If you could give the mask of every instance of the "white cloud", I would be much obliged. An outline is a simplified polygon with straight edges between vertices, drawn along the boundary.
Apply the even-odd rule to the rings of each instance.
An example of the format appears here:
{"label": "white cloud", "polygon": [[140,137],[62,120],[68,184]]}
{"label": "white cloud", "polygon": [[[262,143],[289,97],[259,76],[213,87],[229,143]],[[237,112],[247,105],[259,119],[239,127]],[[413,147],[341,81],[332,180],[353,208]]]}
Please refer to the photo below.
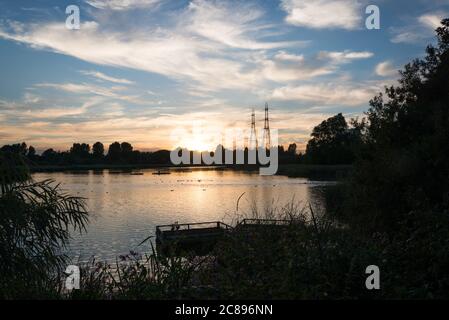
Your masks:
{"label": "white cloud", "polygon": [[296,86],[287,86],[275,89],[272,94],[272,98],[276,100],[303,101],[317,103],[326,105],[345,106],[360,106],[364,104],[368,104],[369,100],[378,92],[380,91],[380,87],[375,85],[363,84],[358,85],[354,84],[346,84],[329,83],[325,84],[302,85]]}
{"label": "white cloud", "polygon": [[161,74],[173,79],[184,80],[192,80],[210,90],[216,90],[222,88],[250,88],[261,81],[253,74],[243,70],[245,65],[241,60],[235,59],[232,54],[222,56],[224,52],[220,51],[216,44],[177,32],[177,30],[154,30],[150,32],[115,32],[102,30],[96,22],[91,21],[83,23],[80,31],[74,32],[67,30],[62,23],[34,25],[21,25],[20,32],[0,26],[0,37],[10,40],[28,44],[34,48],[52,51],[72,56],[82,60],[97,64],[129,68]]}
{"label": "white cloud", "polygon": [[359,1],[355,0],[282,0],[281,7],[287,13],[286,22],[293,25],[319,29],[326,28],[357,29],[360,25],[361,19],[363,15]]}
{"label": "white cloud", "polygon": [[99,9],[120,10],[127,10],[139,8],[150,8],[155,6],[160,3],[160,0],[86,0],[86,3],[94,7]]}
{"label": "white cloud", "polygon": [[341,52],[335,52],[321,51],[316,55],[309,57],[288,53],[284,51],[280,51],[271,59],[262,60],[263,69],[262,73],[264,77],[270,80],[280,82],[284,82],[296,80],[303,80],[325,75],[331,74],[336,72],[341,64],[349,63],[355,60],[371,58],[374,54],[370,52],[358,52],[346,50]]}
{"label": "white cloud", "polygon": [[347,50],[346,51],[338,52],[321,51],[318,55],[319,60],[320,59],[329,60],[333,62],[338,64],[352,62],[350,61],[356,60],[365,59],[373,57],[375,55],[371,52],[365,51],[359,52],[355,52]]}
{"label": "white cloud", "polygon": [[100,102],[93,99],[93,101],[89,101],[83,104],[77,108],[60,108],[62,107],[55,108],[51,108],[39,109],[38,111],[31,109],[22,112],[20,115],[35,119],[52,119],[70,116],[78,116],[84,114],[90,108]]}
{"label": "white cloud", "polygon": [[[187,89],[192,90],[200,88],[204,92],[218,91],[224,89],[233,89],[259,91],[269,79],[286,80],[299,77],[293,75],[295,70],[290,71],[277,62],[282,60],[284,64],[288,64],[288,57],[280,55],[272,61],[266,57],[269,49],[289,47],[293,45],[297,48],[305,45],[306,41],[278,41],[264,42],[263,37],[271,32],[273,26],[263,23],[264,12],[256,6],[239,2],[230,3],[215,1],[194,0],[175,17],[170,16],[163,27],[155,21],[129,30],[119,29],[113,25],[86,20],[76,32],[66,29],[63,23],[23,23],[12,21],[0,24],[0,38],[11,40],[27,44],[35,49],[51,51],[74,57],[94,64],[129,68],[159,74],[186,84]],[[85,71],[86,74],[102,80],[122,84],[130,84],[129,80],[116,78],[94,71]],[[108,1],[110,6],[117,7],[138,5],[136,1]],[[310,70],[310,76],[321,75],[328,70]],[[270,68],[277,74],[269,75]],[[107,21],[105,16],[101,16],[101,21]],[[99,7],[100,2],[94,2]]]}
{"label": "white cloud", "polygon": [[255,40],[256,36],[264,31],[263,30],[270,27],[270,25],[264,25],[259,22],[265,13],[260,9],[251,4],[239,3],[230,3],[223,1],[215,1],[195,0],[189,3],[188,8],[181,18],[180,27],[193,33],[233,48],[238,48],[255,50],[260,49],[269,49],[301,44],[301,42],[265,42]]}
{"label": "white cloud", "polygon": [[41,101],[41,98],[39,96],[29,92],[26,92],[24,95],[23,99],[25,103],[30,104],[35,104]]}
{"label": "white cloud", "polygon": [[391,61],[385,61],[376,65],[375,69],[375,73],[380,76],[385,77],[389,77],[394,76],[398,74],[398,72],[394,66]]}
{"label": "white cloud", "polygon": [[116,78],[106,75],[103,73],[95,71],[88,71],[82,70],[81,73],[85,75],[92,76],[98,79],[107,81],[120,84],[132,84],[135,82],[122,78]]}
{"label": "white cloud", "polygon": [[[0,107],[5,117],[19,119],[28,119],[32,121],[35,119],[56,119],[69,116],[80,116],[86,113],[92,107],[100,105],[106,101],[103,97],[88,97],[87,99],[78,97],[78,98],[71,100],[72,106],[68,106],[56,105],[48,100],[42,99],[33,94],[26,93],[20,101],[0,101]],[[35,98],[30,99],[30,95]]]}
{"label": "white cloud", "polygon": [[435,34],[435,29],[440,26],[441,20],[449,13],[445,12],[435,12],[422,15],[413,19],[415,20],[411,22],[410,21],[409,25],[402,27],[396,27],[391,29],[393,36],[391,39],[391,42],[396,43],[421,43],[432,38]]}
{"label": "white cloud", "polygon": [[439,27],[444,16],[443,14],[427,14],[420,16],[418,19],[419,22],[425,26],[434,30]]}
{"label": "white cloud", "polygon": [[314,61],[314,58],[307,58],[302,55],[295,55],[281,51],[275,55],[272,59],[266,59],[260,62],[263,65],[262,72],[263,77],[273,81],[282,82],[286,82],[296,80],[303,80],[332,73],[334,71],[332,67],[327,64],[319,64]]}
{"label": "white cloud", "polygon": [[123,92],[128,88],[121,86],[113,86],[108,88],[87,83],[40,83],[33,86],[36,88],[48,88],[52,89],[59,90],[72,94],[82,95],[87,96],[96,96],[108,98],[114,100],[120,100],[136,104],[143,105],[153,104],[154,102],[146,100],[137,95],[130,95]]}

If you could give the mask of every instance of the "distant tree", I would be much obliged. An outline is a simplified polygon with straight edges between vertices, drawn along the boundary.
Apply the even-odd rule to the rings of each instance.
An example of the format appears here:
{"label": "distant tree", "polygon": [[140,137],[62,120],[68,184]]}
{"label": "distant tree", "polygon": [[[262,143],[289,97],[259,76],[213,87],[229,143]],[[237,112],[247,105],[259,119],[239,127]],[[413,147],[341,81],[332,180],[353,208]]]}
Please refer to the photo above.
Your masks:
{"label": "distant tree", "polygon": [[55,155],[57,153],[51,148],[46,150],[42,153],[42,156],[45,158],[47,158]]}
{"label": "distant tree", "polygon": [[167,164],[171,163],[170,156],[170,151],[164,150],[160,150],[151,154],[151,163],[156,164]]}
{"label": "distant tree", "polygon": [[57,164],[59,161],[59,156],[57,152],[51,148],[44,151],[41,156],[42,161],[43,161],[48,164]]}
{"label": "distant tree", "polygon": [[9,152],[19,154],[24,156],[26,155],[28,150],[27,146],[25,142],[24,142],[20,144],[6,145],[4,145],[0,150],[5,152]]}
{"label": "distant tree", "polygon": [[82,158],[86,158],[88,157],[90,152],[90,148],[89,144],[83,143],[74,143],[70,150],[70,153],[75,156],[78,157]]}
{"label": "distant tree", "polygon": [[122,154],[128,154],[132,153],[133,149],[132,145],[130,143],[126,142],[122,142],[121,145],[121,150]]}
{"label": "distant tree", "polygon": [[288,148],[288,153],[295,155],[296,155],[297,146],[296,143],[292,143],[294,144],[290,144]]}
{"label": "distant tree", "polygon": [[99,159],[103,158],[104,154],[104,146],[101,142],[97,142],[92,146],[93,156],[98,159]]}
{"label": "distant tree", "polygon": [[349,127],[343,115],[340,113],[335,116],[329,118],[314,128],[312,134],[311,133],[312,138],[307,144],[305,157],[307,162],[317,164],[349,164],[353,162],[355,158],[355,151],[361,139],[359,130],[354,128],[349,128]]}
{"label": "distant tree", "polygon": [[31,145],[28,149],[28,153],[27,156],[30,160],[34,160],[36,156],[36,151],[34,147],[32,146]]}
{"label": "distant tree", "polygon": [[121,145],[119,142],[115,142],[111,144],[110,145],[108,151],[108,155],[107,155],[109,160],[114,162],[115,161],[119,161],[121,157],[122,149],[121,150]]}

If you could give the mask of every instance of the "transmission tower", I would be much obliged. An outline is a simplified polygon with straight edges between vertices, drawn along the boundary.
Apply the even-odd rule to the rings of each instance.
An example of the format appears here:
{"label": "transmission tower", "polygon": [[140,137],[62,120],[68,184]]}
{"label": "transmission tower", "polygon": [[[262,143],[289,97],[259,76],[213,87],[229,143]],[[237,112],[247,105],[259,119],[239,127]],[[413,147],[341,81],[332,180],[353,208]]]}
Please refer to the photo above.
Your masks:
{"label": "transmission tower", "polygon": [[257,135],[256,126],[255,112],[253,108],[251,118],[251,130],[249,144],[249,149],[257,149],[258,147]]}
{"label": "transmission tower", "polygon": [[265,103],[265,114],[264,127],[263,144],[266,149],[270,149],[271,147],[271,136],[269,122],[269,114],[268,103]]}

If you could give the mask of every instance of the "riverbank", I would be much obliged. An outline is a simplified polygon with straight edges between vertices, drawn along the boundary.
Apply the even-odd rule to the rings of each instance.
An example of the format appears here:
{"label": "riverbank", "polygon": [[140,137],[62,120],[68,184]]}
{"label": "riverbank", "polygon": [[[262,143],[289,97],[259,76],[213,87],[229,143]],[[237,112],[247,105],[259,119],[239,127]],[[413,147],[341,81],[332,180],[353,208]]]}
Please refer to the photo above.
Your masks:
{"label": "riverbank", "polygon": [[[90,164],[88,165],[75,165],[53,166],[49,165],[37,166],[31,166],[29,170],[33,173],[38,172],[54,172],[77,171],[85,171],[92,170],[94,171],[109,170],[129,172],[145,169],[159,169],[164,168],[176,170],[226,170],[249,171],[256,171],[260,167],[253,165],[229,166],[203,166],[205,165],[189,166],[157,165],[153,164],[149,165],[115,164]],[[340,180],[349,174],[352,169],[352,165],[317,165],[295,164],[280,164],[277,175],[292,177],[301,177],[316,180]]]}

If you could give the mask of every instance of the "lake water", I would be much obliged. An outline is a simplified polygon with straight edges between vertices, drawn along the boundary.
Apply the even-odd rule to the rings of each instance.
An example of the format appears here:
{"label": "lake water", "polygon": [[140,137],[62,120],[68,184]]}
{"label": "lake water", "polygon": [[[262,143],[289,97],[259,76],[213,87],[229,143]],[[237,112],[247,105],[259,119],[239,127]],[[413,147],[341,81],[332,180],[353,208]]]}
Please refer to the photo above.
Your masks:
{"label": "lake water", "polygon": [[254,204],[261,210],[275,206],[281,206],[293,200],[297,202],[317,201],[318,195],[317,188],[327,183],[310,181],[304,178],[290,178],[282,176],[260,176],[257,171],[249,172],[226,170],[197,169],[187,170],[171,170],[169,175],[154,175],[155,169],[143,170],[144,175],[132,175],[128,172],[118,173],[107,170],[97,171],[46,173],[35,173],[32,177],[36,180],[52,179],[61,184],[61,188],[69,194],[87,198],[87,204],[90,214],[90,222],[86,233],[82,235],[74,234],[69,248],[70,254],[75,261],[85,261],[94,255],[97,259],[114,261],[118,255],[127,253],[131,250],[142,252],[148,251],[148,247],[137,247],[142,240],[155,233],[155,227],[162,224],[202,222],[219,220],[229,223],[235,218],[237,200],[241,194],[245,193],[239,202],[239,213],[249,212]]}

